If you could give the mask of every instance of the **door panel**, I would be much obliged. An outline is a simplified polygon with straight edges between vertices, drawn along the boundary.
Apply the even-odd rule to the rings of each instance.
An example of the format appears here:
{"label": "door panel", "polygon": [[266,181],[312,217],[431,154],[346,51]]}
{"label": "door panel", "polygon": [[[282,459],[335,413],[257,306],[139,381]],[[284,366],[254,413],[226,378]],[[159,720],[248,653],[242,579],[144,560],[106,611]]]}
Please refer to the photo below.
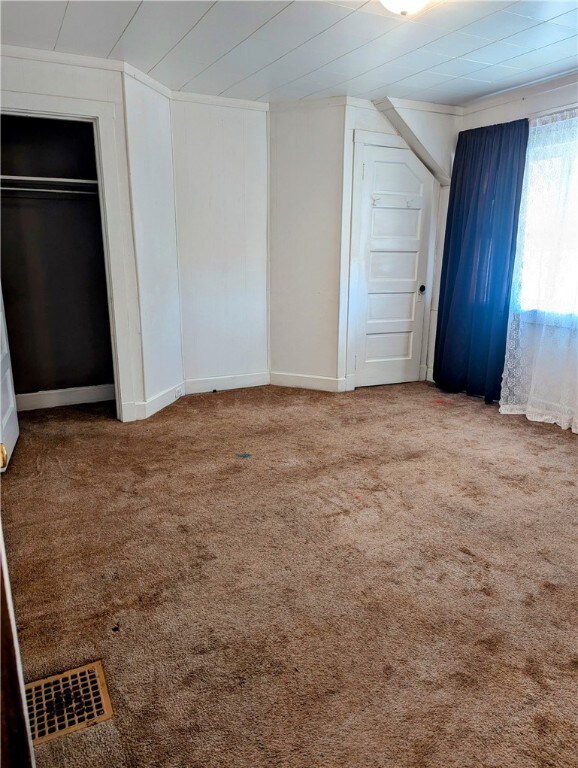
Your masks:
{"label": "door panel", "polygon": [[18,638],[3,535],[0,526],[0,573],[1,621],[0,644],[2,651],[0,655],[1,679],[0,692],[1,745],[0,762],[3,768],[32,768],[35,764],[27,713],[23,675]]}
{"label": "door panel", "polygon": [[[387,195],[391,194],[391,190],[398,190],[403,193],[420,195],[422,190],[422,180],[414,174],[402,158],[398,163],[394,160],[382,161],[376,160],[374,171],[374,193],[382,192]],[[394,149],[395,152],[408,152],[409,150]],[[384,149],[388,152],[388,148],[376,148],[379,149]]]}
{"label": "door panel", "polygon": [[369,146],[363,146],[364,175],[362,186],[360,243],[357,285],[356,354],[355,385],[359,386],[419,380],[425,300],[419,287],[425,284],[430,236],[431,207],[435,180],[409,149]]}
{"label": "door panel", "polygon": [[386,294],[370,294],[368,297],[369,302],[368,311],[368,325],[372,325],[372,330],[377,333],[380,329],[376,326],[380,323],[389,323],[395,320],[408,320],[413,321],[415,310],[415,294],[411,293],[388,293]]}
{"label": "door panel", "polygon": [[388,331],[387,333],[377,334],[368,334],[366,349],[366,358],[368,362],[382,362],[402,359],[406,360],[411,358],[412,348],[412,337],[413,335],[411,331],[397,332]]}
{"label": "door panel", "polygon": [[369,276],[371,280],[387,279],[391,280],[395,278],[403,280],[415,281],[417,278],[418,250],[401,252],[391,251],[384,252],[372,251],[369,255],[370,261]]}
{"label": "door panel", "polygon": [[373,202],[372,221],[372,230],[371,234],[373,238],[389,238],[394,231],[398,237],[410,237],[417,238],[420,227],[420,212],[415,210],[410,210],[403,207],[403,199],[399,199],[394,207],[391,200],[384,201],[383,207],[379,207],[384,198],[374,198]]}
{"label": "door panel", "polygon": [[0,471],[4,471],[9,461],[19,435],[19,429],[14,388],[7,335],[3,300],[0,292],[0,402],[0,442],[4,447],[0,456]]}

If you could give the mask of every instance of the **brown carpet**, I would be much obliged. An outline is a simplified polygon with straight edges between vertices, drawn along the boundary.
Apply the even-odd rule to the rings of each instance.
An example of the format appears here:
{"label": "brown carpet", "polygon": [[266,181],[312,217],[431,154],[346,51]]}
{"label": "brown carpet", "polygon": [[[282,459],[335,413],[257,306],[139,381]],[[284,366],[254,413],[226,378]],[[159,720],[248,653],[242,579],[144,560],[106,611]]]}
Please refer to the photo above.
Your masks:
{"label": "brown carpet", "polygon": [[22,436],[3,486],[3,516],[27,681],[102,657],[115,710],[114,720],[37,748],[39,768],[564,768],[577,765],[573,678],[578,664],[574,618],[576,483],[576,437],[557,428],[499,415],[496,408],[466,396],[446,395],[423,383],[331,394],[271,387],[184,398],[148,421],[124,425],[113,420],[108,406],[73,407],[21,415]]}

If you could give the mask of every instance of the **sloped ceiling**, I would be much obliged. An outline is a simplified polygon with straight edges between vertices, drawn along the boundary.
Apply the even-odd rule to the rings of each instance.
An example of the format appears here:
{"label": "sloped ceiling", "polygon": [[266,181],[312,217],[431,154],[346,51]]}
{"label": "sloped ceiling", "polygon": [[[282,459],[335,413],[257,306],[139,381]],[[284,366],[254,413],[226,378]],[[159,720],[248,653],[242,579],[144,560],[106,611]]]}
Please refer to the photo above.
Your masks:
{"label": "sloped ceiling", "polygon": [[420,15],[406,19],[388,12],[377,0],[295,1],[276,0],[196,1],[93,2],[77,0],[49,2],[2,1],[2,43],[126,61],[173,90],[267,101],[347,95],[368,99],[405,98],[460,106],[482,96],[565,73],[577,69],[577,12],[575,0],[433,0]]}

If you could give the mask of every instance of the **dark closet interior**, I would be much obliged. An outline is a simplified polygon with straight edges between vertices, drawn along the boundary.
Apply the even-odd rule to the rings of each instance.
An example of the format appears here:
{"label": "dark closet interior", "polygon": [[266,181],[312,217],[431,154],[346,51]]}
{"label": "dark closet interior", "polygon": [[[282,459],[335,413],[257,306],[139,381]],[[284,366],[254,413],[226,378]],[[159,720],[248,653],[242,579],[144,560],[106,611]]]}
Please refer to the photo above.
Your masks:
{"label": "dark closet interior", "polygon": [[114,383],[110,327],[93,127],[89,122],[1,115],[1,215],[1,279],[16,394]]}

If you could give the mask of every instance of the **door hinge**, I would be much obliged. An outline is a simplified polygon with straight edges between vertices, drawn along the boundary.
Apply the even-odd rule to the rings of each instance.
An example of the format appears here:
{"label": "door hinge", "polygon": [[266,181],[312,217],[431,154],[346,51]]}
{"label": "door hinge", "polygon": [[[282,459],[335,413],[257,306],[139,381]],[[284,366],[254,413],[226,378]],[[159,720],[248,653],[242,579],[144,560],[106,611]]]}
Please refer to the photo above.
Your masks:
{"label": "door hinge", "polygon": [[365,176],[365,161],[362,166],[362,180],[364,180]]}

